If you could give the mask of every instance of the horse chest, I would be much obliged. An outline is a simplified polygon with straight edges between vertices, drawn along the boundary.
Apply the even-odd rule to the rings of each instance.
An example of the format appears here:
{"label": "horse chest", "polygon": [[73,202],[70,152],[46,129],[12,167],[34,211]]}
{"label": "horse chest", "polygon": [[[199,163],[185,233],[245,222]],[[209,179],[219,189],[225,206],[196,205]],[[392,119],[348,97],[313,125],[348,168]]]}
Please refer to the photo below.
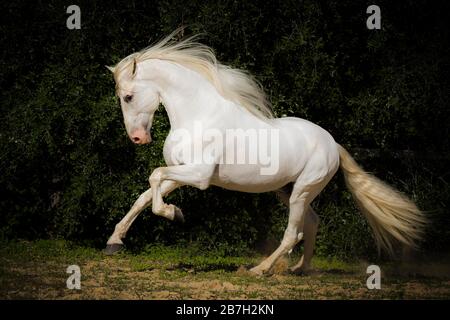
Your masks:
{"label": "horse chest", "polygon": [[163,154],[165,161],[167,165],[179,165],[193,163],[200,163],[201,162],[196,156],[193,140],[192,142],[192,135],[187,131],[178,130],[175,132],[171,132],[167,137],[163,149]]}

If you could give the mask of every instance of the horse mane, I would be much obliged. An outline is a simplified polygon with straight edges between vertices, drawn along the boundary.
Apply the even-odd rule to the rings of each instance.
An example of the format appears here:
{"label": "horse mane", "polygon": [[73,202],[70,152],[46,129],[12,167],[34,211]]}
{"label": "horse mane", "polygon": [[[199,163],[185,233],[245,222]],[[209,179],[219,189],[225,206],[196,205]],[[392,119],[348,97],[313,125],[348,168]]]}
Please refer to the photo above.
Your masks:
{"label": "horse mane", "polygon": [[154,45],[132,54],[128,56],[121,61],[114,67],[109,69],[113,71],[116,84],[118,83],[119,75],[133,64],[151,59],[157,59],[169,61],[177,63],[197,72],[213,84],[216,89],[224,98],[233,102],[243,107],[250,112],[261,119],[269,119],[274,117],[270,103],[260,84],[246,71],[229,67],[218,62],[212,49],[194,40],[199,36],[195,35],[180,41],[174,41],[175,36],[180,33],[181,29],[177,29],[169,35]]}

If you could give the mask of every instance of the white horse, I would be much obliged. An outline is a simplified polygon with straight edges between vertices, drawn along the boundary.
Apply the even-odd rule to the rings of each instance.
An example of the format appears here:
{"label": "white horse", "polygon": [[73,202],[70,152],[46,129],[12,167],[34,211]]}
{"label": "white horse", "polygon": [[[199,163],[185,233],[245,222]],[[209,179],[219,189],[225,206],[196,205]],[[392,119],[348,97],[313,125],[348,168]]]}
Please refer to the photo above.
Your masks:
{"label": "white horse", "polygon": [[[409,199],[361,169],[343,147],[336,143],[331,135],[319,126],[299,118],[274,118],[268,101],[261,87],[246,72],[228,67],[218,63],[211,49],[194,41],[193,37],[179,42],[173,40],[175,32],[155,45],[126,57],[114,67],[108,67],[114,74],[117,95],[120,99],[126,130],[131,140],[137,144],[151,143],[150,131],[154,115],[160,103],[165,107],[170,121],[171,129],[165,143],[163,153],[167,166],[155,169],[149,177],[150,188],[140,196],[126,216],[116,225],[115,230],[107,242],[106,253],[111,254],[121,249],[127,231],[140,212],[151,204],[153,213],[171,220],[184,220],[181,210],[171,204],[165,204],[162,198],[180,186],[189,185],[203,190],[213,185],[232,190],[255,193],[275,191],[289,208],[289,221],[280,245],[266,260],[250,270],[258,275],[268,272],[280,256],[290,251],[300,240],[304,239],[304,255],[291,271],[302,272],[309,269],[314,247],[319,218],[312,208],[311,203],[327,184],[339,168],[343,169],[348,186],[372,227],[378,247],[393,252],[393,243],[398,242],[408,246],[415,247],[423,232],[426,220],[423,214]],[[276,132],[265,146],[273,170],[263,171],[268,166],[259,159],[253,162],[236,163],[234,156],[229,159],[227,154],[233,154],[254,156],[255,143],[242,144],[235,149],[232,140],[221,141],[231,130],[238,139],[250,132]],[[202,156],[200,161],[194,159],[189,151],[199,146]],[[202,134],[214,132],[204,139],[195,132],[200,124]],[[268,141],[258,136],[257,145]]]}

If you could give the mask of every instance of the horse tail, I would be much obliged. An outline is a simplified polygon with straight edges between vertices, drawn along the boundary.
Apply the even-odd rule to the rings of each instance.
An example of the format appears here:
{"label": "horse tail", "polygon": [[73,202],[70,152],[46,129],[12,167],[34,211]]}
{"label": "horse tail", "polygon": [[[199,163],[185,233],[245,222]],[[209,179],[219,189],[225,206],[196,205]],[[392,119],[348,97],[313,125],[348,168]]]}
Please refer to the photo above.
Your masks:
{"label": "horse tail", "polygon": [[417,207],[413,202],[400,192],[389,186],[374,176],[367,173],[360,167],[346,150],[338,144],[340,160],[340,166],[344,173],[346,184],[365,217],[366,217],[373,231],[378,250],[384,249],[392,256],[394,253],[393,243],[397,241],[408,247],[418,249],[418,243],[422,238],[427,221],[426,217]]}

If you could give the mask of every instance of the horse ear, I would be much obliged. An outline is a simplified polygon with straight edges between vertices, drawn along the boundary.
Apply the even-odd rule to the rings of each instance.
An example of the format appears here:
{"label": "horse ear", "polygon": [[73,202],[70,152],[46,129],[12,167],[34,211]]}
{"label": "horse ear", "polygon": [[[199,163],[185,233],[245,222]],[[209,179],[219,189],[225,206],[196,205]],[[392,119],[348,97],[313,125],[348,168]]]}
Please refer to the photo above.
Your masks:
{"label": "horse ear", "polygon": [[133,64],[132,75],[133,77],[136,73],[136,66],[137,62],[135,58],[133,60]]}
{"label": "horse ear", "polygon": [[115,72],[115,68],[110,66],[105,66],[107,69],[113,73]]}

